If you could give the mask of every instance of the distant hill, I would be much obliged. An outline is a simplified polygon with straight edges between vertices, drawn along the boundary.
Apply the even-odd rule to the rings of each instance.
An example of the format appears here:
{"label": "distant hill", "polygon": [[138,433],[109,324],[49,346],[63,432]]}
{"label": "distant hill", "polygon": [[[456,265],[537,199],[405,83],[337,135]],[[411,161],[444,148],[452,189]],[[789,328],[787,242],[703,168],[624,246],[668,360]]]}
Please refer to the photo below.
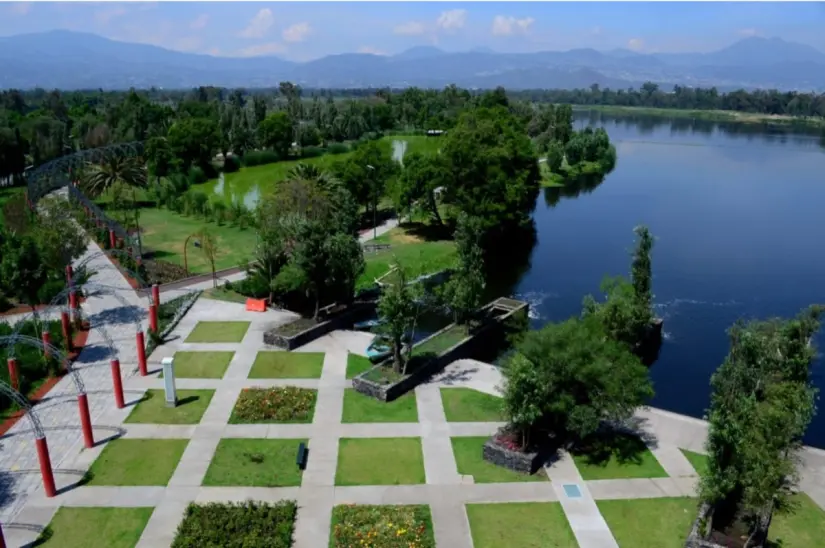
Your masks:
{"label": "distant hill", "polygon": [[645,81],[652,81],[666,88],[675,84],[694,86],[717,86],[721,91],[739,88],[769,88],[825,91],[825,54],[812,47],[775,38],[746,38],[718,51],[709,53],[643,54],[624,49],[602,52],[588,48],[519,54],[497,53],[484,47],[461,53],[451,53],[432,46],[418,46],[392,56],[349,53],[328,56],[308,62],[294,63],[275,56],[232,58],[177,52],[154,46],[113,41],[93,34],[57,30],[48,32],[0,38],[0,88],[121,89],[136,87],[189,88],[204,85],[231,87],[269,87],[288,80],[306,87],[442,87],[452,83],[462,87],[486,88],[501,85],[512,89],[588,87],[593,84],[613,88],[637,87]]}

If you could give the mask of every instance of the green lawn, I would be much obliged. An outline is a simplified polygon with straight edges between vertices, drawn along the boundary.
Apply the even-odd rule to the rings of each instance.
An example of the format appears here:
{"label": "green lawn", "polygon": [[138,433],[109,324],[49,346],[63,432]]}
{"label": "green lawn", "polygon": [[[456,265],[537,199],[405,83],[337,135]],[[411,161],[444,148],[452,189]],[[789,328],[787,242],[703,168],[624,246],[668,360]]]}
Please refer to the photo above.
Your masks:
{"label": "green lawn", "polygon": [[342,423],[406,423],[418,421],[417,405],[415,395],[412,391],[391,402],[383,402],[362,394],[351,388],[345,389],[342,419]]}
{"label": "green lawn", "polygon": [[195,237],[189,240],[185,261],[183,252],[187,237],[205,227],[217,237],[218,247],[215,266],[217,270],[236,267],[242,262],[251,258],[254,252],[256,234],[253,228],[241,229],[235,226],[221,225],[198,218],[186,216],[167,209],[150,207],[140,209],[141,236],[144,253],[153,252],[155,258],[183,266],[186,262],[191,275],[211,272],[211,266],[202,249],[194,246]]}
{"label": "green lawn", "polygon": [[321,377],[325,353],[319,352],[259,351],[249,374],[249,378],[257,379],[268,378],[309,378],[316,379]]}
{"label": "green lawn", "polygon": [[474,548],[497,548],[508,546],[523,548],[578,548],[577,542],[561,507],[560,503],[509,503],[487,504],[466,504],[466,510],[470,525]]}
{"label": "green lawn", "polygon": [[440,392],[447,422],[498,422],[503,421],[502,406],[502,398],[467,388],[455,387],[457,388],[441,388]]}
{"label": "green lawn", "polygon": [[127,417],[124,423],[141,424],[198,424],[210,403],[215,391],[211,389],[189,390],[185,389],[176,391],[178,402],[176,407],[167,407],[163,389],[149,389]]}
{"label": "green lawn", "polygon": [[612,500],[597,501],[597,506],[621,548],[682,548],[689,533],[691,527],[697,516],[697,500],[693,498],[681,497],[675,498]]}
{"label": "green lawn", "polygon": [[210,288],[203,291],[200,297],[209,299],[242,304],[246,304],[247,297],[233,290],[229,290],[220,285],[218,288]]}
{"label": "green lawn", "polygon": [[772,520],[768,539],[776,543],[776,548],[804,548],[816,546],[821,546],[825,537],[825,510],[821,509],[807,494],[801,493],[794,497],[798,505],[794,513],[785,515],[775,514]]}
{"label": "green lawn", "polygon": [[430,508],[426,505],[340,505],[333,507],[330,548],[347,548],[364,545],[363,533],[368,532],[369,537],[366,546],[377,547],[399,547],[436,548]]}
{"label": "green lawn", "polygon": [[399,485],[422,484],[426,482],[421,442],[420,438],[342,438],[339,442],[339,450],[335,484],[341,486],[364,485]]}
{"label": "green lawn", "polygon": [[680,449],[681,451],[691,464],[694,468],[699,476],[705,475],[707,468],[707,456],[702,454],[690,451],[684,449]]}
{"label": "green lawn", "polygon": [[301,485],[302,473],[295,464],[298,447],[301,442],[306,444],[308,440],[290,439],[236,439],[221,439],[203,481],[204,486],[287,487]]}
{"label": "green lawn", "polygon": [[482,458],[482,449],[489,436],[480,437],[453,437],[451,440],[459,474],[473,476],[474,483],[493,483],[516,482],[550,481],[543,468],[533,475],[522,474],[491,463]]}
{"label": "green lawn", "polygon": [[225,322],[215,321],[199,321],[184,342],[189,343],[241,343],[251,323],[247,321],[229,321]]}
{"label": "green lawn", "polygon": [[635,436],[620,434],[613,434],[596,440],[572,452],[574,461],[583,479],[588,480],[641,478],[648,478],[669,477],[665,471],[641,439]]}
{"label": "green lawn", "polygon": [[150,507],[113,508],[99,507],[63,507],[59,508],[46,529],[34,545],[44,547],[75,548],[133,548],[137,543],[154,510]]}
{"label": "green lawn", "polygon": [[138,439],[122,438],[108,442],[99,457],[95,460],[90,469],[88,485],[105,486],[163,486],[167,485],[177,466],[189,441],[188,439]]}
{"label": "green lawn", "polygon": [[351,379],[360,374],[372,368],[374,365],[367,357],[352,353],[348,353],[347,360],[347,365],[346,378]]}
{"label": "green lawn", "polygon": [[203,351],[179,351],[174,354],[174,376],[177,378],[208,378],[219,379],[223,377],[234,355],[234,352],[228,351],[209,352]]}

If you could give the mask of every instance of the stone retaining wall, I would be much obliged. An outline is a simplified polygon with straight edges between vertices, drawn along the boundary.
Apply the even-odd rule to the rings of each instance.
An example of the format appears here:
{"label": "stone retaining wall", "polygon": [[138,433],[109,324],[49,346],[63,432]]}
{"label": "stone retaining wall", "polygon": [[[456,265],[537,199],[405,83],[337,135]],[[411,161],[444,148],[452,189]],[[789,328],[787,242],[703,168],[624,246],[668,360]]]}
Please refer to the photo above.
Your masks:
{"label": "stone retaining wall", "polygon": [[278,333],[278,329],[285,326],[279,326],[265,332],[262,338],[265,344],[286,350],[293,350],[335,330],[348,328],[353,324],[374,311],[376,304],[372,302],[360,302],[352,304],[349,309],[331,318],[294,335],[283,335]]}

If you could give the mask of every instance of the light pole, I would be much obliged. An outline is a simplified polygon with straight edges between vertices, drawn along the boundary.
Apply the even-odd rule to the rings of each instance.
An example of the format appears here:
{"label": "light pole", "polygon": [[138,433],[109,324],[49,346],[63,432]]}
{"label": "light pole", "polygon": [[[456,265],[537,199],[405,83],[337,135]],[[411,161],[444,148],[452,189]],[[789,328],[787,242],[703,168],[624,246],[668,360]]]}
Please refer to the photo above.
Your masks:
{"label": "light pole", "polygon": [[[374,225],[374,236],[373,240],[377,238],[377,189],[375,184],[373,184],[373,203]],[[371,165],[366,165],[367,168],[374,172],[375,168]]]}

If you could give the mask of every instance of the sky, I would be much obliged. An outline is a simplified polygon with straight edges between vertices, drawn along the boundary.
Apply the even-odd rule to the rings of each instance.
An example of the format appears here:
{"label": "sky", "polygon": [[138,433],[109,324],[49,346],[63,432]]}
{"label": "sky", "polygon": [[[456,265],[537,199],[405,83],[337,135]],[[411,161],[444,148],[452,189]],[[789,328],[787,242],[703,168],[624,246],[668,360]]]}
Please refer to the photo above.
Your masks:
{"label": "sky", "polygon": [[88,32],[121,41],[146,43],[174,50],[222,56],[275,55],[295,61],[305,61],[331,54],[358,52],[391,55],[419,45],[433,45],[450,52],[486,48],[499,52],[527,52],[588,47],[603,50],[623,48],[641,52],[711,52],[748,36],[778,37],[811,45],[825,52],[825,2],[424,2],[235,2],[0,2],[0,36],[60,29]]}

